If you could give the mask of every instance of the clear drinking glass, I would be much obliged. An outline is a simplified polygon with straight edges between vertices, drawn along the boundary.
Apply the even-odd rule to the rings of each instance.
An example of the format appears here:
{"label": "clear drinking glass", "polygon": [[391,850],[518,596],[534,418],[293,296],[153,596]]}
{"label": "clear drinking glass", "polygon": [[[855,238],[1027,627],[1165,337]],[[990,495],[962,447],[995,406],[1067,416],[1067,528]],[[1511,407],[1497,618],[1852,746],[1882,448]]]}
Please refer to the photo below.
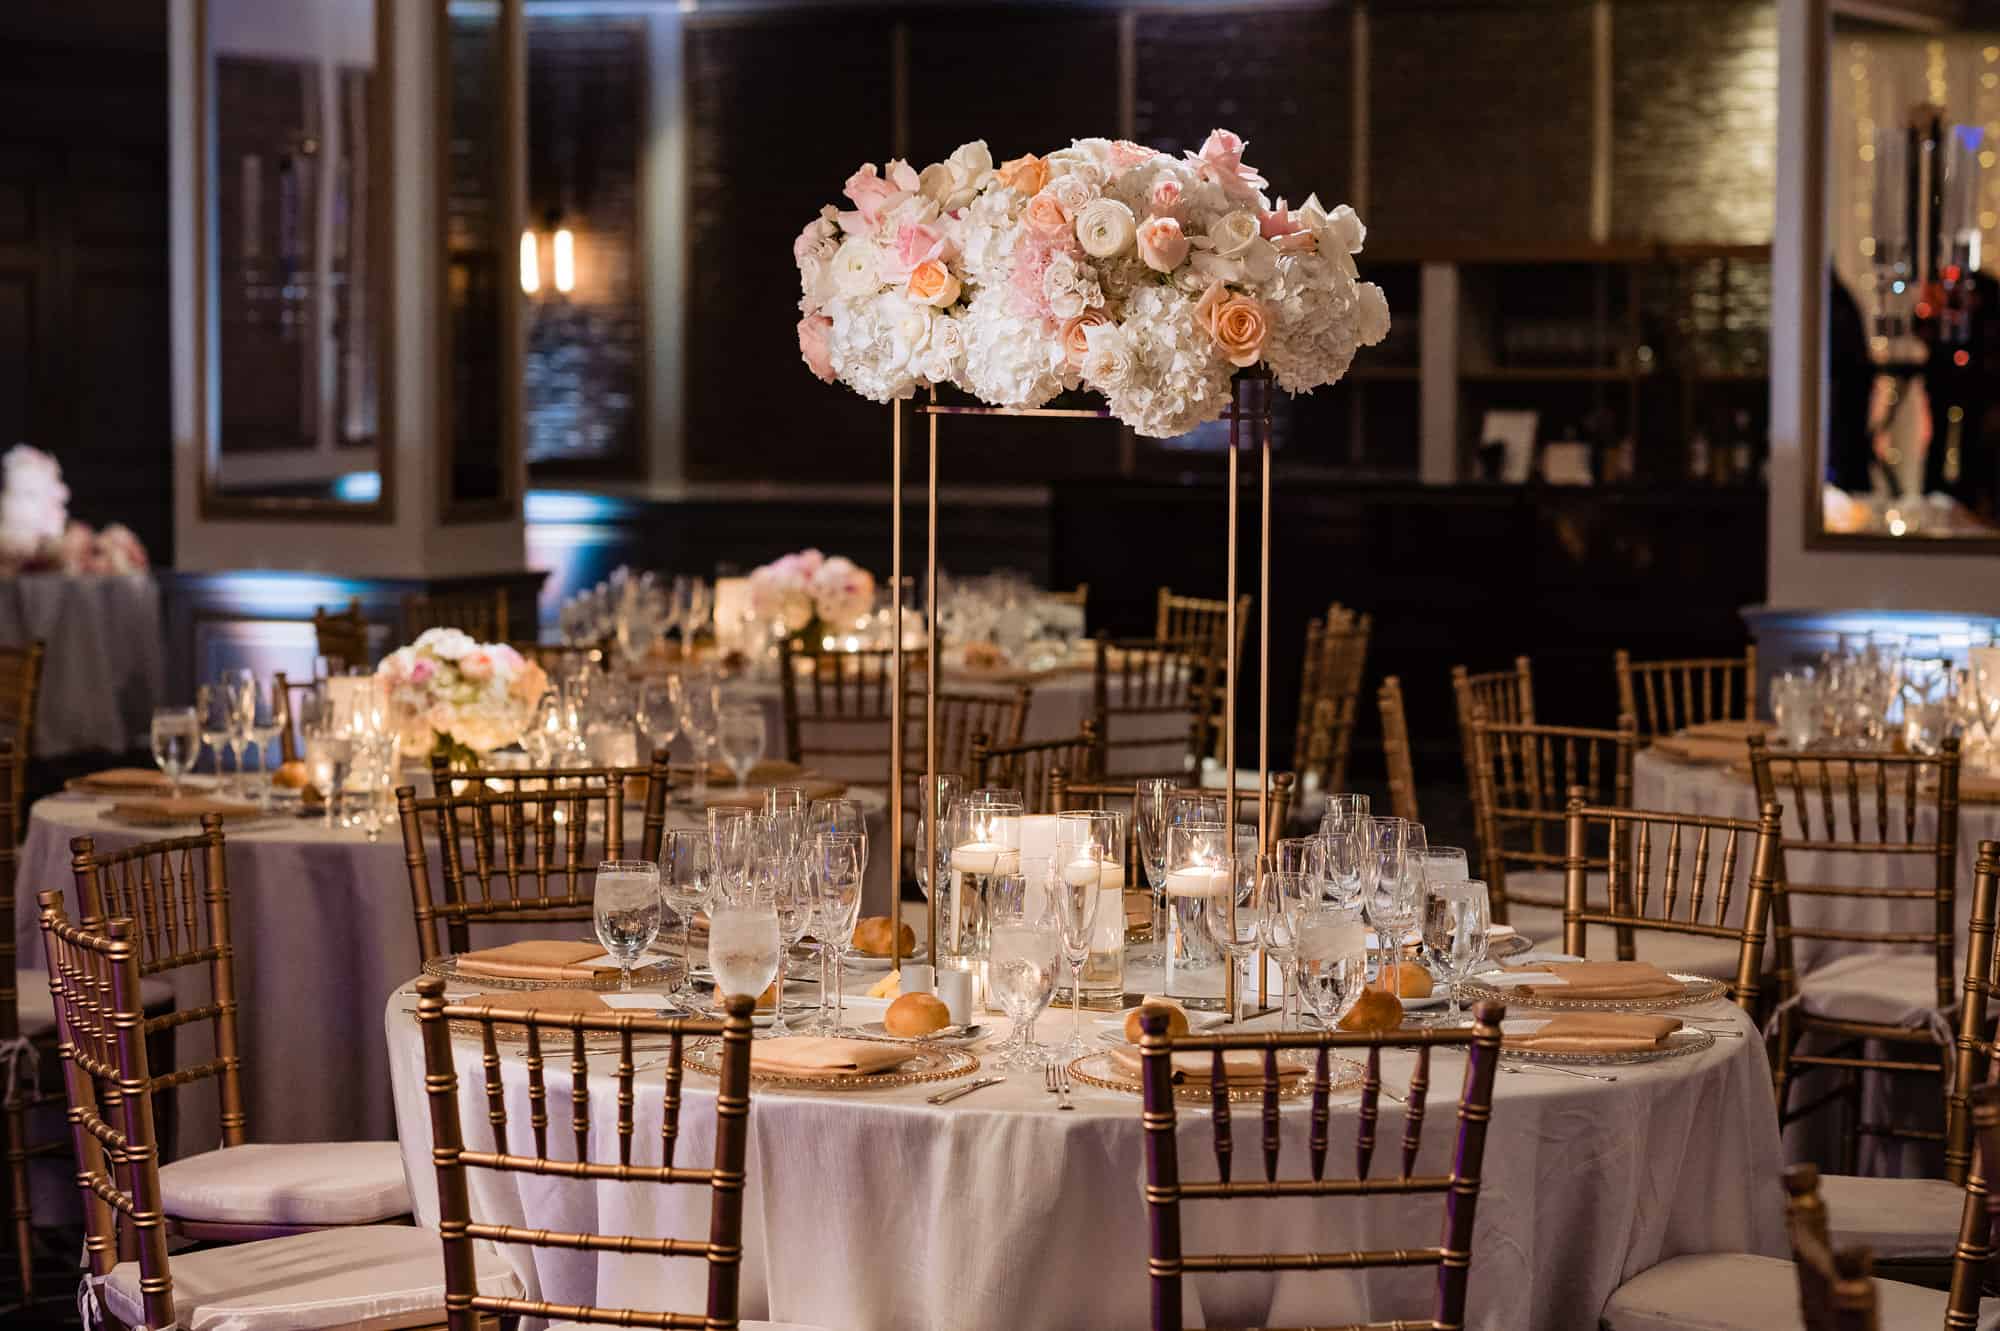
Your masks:
{"label": "clear drinking glass", "polygon": [[709,750],[715,739],[720,707],[719,684],[713,674],[699,670],[690,670],[668,678],[682,730],[686,734],[694,753],[695,780],[692,797],[698,808],[706,802]]}
{"label": "clear drinking glass", "polygon": [[977,960],[986,956],[990,935],[991,910],[996,883],[1003,876],[1018,874],[1022,808],[1018,803],[982,802],[977,794],[954,804],[948,819],[947,836],[951,851],[951,872],[947,890],[945,940],[939,947],[947,952],[936,964],[976,967]]}
{"label": "clear drinking glass", "polygon": [[1167,832],[1165,894],[1169,903],[1167,950],[1167,994],[1205,1008],[1218,1006],[1223,987],[1211,975],[1218,952],[1208,941],[1202,919],[1206,898],[1233,890],[1233,830],[1220,821],[1170,822]]}
{"label": "clear drinking glass", "polygon": [[641,684],[636,698],[635,724],[646,739],[649,751],[668,749],[680,732],[679,713],[667,680],[650,680]]}
{"label": "clear drinking glass", "polygon": [[759,705],[732,705],[721,709],[717,724],[717,744],[722,755],[736,777],[736,786],[739,791],[746,789],[748,775],[764,754],[767,741],[765,713]]}
{"label": "clear drinking glass", "polygon": [[1174,780],[1167,778],[1144,778],[1136,783],[1132,814],[1135,838],[1147,885],[1152,890],[1151,937],[1147,952],[1163,958],[1166,928],[1165,903],[1163,890],[1168,796],[1178,788]]}
{"label": "clear drinking glass", "polygon": [[663,832],[660,865],[660,882],[667,905],[673,910],[681,926],[681,971],[671,995],[677,1006],[687,1006],[684,997],[689,991],[691,980],[691,928],[697,914],[707,906],[708,878],[706,867],[707,837],[706,828],[670,828]]}
{"label": "clear drinking glass", "polygon": [[1370,799],[1366,794],[1344,793],[1329,794],[1321,822],[1321,832],[1334,833],[1358,830],[1363,822],[1370,817]]}
{"label": "clear drinking glass", "polygon": [[739,903],[711,910],[709,955],[718,1001],[741,993],[757,999],[773,983],[779,967],[780,935],[777,913],[770,901],[758,901],[746,895]]}
{"label": "clear drinking glass", "polygon": [[227,731],[226,742],[231,753],[234,775],[228,791],[236,798],[245,798],[244,756],[251,739],[251,728],[255,721],[258,698],[254,674],[249,669],[231,668],[218,673],[217,686],[224,711]]}
{"label": "clear drinking glass", "polygon": [[1490,909],[1487,888],[1483,882],[1466,879],[1446,879],[1426,882],[1422,932],[1424,955],[1433,972],[1446,982],[1450,1005],[1445,1020],[1456,1025],[1462,1016],[1457,988],[1487,956]]}
{"label": "clear drinking glass", "polygon": [[1356,912],[1338,907],[1318,905],[1301,912],[1297,926],[1297,964],[1301,993],[1324,1027],[1331,1030],[1358,999],[1367,982],[1368,928]]}
{"label": "clear drinking glass", "polygon": [[796,946],[810,929],[814,918],[815,895],[807,874],[804,856],[794,847],[766,859],[759,868],[760,877],[768,884],[768,896],[776,915],[780,948],[777,971],[773,1021],[768,1032],[775,1037],[796,1033],[784,1016],[785,974],[790,949]]}
{"label": "clear drinking glass", "polygon": [[1002,900],[994,916],[987,970],[989,992],[1013,1022],[995,1065],[1005,1069],[1041,1067],[1047,1054],[1032,1038],[1035,1023],[1052,998],[1060,949],[1061,926],[1053,910],[1030,911],[1024,891],[1017,900]]}
{"label": "clear drinking glass", "polygon": [[180,776],[191,767],[196,756],[198,722],[194,708],[156,708],[152,714],[150,738],[154,760],[169,780],[171,793],[177,799],[180,794]]}
{"label": "clear drinking glass", "polygon": [[1274,872],[1265,875],[1261,893],[1256,902],[1258,937],[1270,959],[1278,964],[1283,986],[1280,1017],[1280,1030],[1291,1025],[1298,995],[1297,974],[1297,931],[1299,914],[1311,898],[1311,888],[1308,881],[1298,876]]}
{"label": "clear drinking glass", "polygon": [[[1256,950],[1260,934],[1257,895],[1261,868],[1263,878],[1280,873],[1266,857],[1260,865],[1252,832],[1246,847],[1241,836],[1232,866],[1232,891],[1212,894],[1202,899],[1203,913],[1202,921],[1209,939],[1223,953],[1227,966],[1240,969],[1241,963]],[[1301,872],[1293,875],[1304,884],[1308,876]],[[1232,1012],[1229,1017],[1233,1020],[1239,1015]]]}
{"label": "clear drinking glass", "polygon": [[1103,898],[1096,909],[1096,920],[1080,975],[1082,994],[1118,1001],[1124,992],[1125,891],[1132,877],[1125,813],[1111,810],[1072,810],[1057,815],[1055,874],[1094,882]]}
{"label": "clear drinking glass", "polygon": [[196,690],[194,711],[199,723],[199,735],[201,743],[213,756],[215,768],[217,793],[226,796],[228,792],[228,781],[223,764],[223,753],[230,736],[231,723],[229,709],[218,688],[210,685],[199,685]]}
{"label": "clear drinking glass", "polygon": [[[921,890],[928,900],[931,894],[934,875],[950,873],[943,847],[948,843],[944,834],[951,808],[963,795],[964,779],[956,774],[920,777],[918,789],[918,810],[914,820],[912,851],[914,874]],[[931,833],[937,843],[937,848],[928,847],[926,840],[926,821],[923,811],[927,797],[932,815]]]}
{"label": "clear drinking glass", "polygon": [[741,892],[754,851],[755,825],[752,811],[741,807],[727,806],[707,810],[708,852],[712,904],[725,904]]}
{"label": "clear drinking glass", "polygon": [[598,940],[620,968],[620,991],[631,990],[631,969],[656,939],[661,928],[663,909],[660,869],[657,863],[646,861],[606,861],[598,864],[593,889],[593,916]]}
{"label": "clear drinking glass", "polygon": [[321,791],[324,803],[324,827],[330,831],[335,825],[342,793],[345,789],[352,761],[353,737],[333,728],[331,722],[324,720],[308,728],[305,738],[305,759],[310,782]]}
{"label": "clear drinking glass", "polygon": [[[851,833],[821,832],[809,846],[815,899],[813,928],[824,949],[830,949],[833,963],[830,1033],[844,1030],[844,1004],[842,990],[844,959],[850,949],[862,894],[865,861],[864,839]],[[822,1009],[828,1004],[823,989]]]}
{"label": "clear drinking glass", "polygon": [[1416,916],[1418,892],[1421,886],[1421,871],[1411,874],[1409,856],[1410,823],[1403,819],[1387,816],[1371,817],[1364,833],[1363,890],[1362,903],[1369,924],[1374,928],[1383,964],[1390,964],[1400,950],[1404,934]]}
{"label": "clear drinking glass", "polygon": [[[1122,913],[1123,871],[1101,842],[1106,835],[1115,835],[1121,853],[1123,838],[1122,820],[1115,814],[1105,814],[1094,820],[1090,811],[1058,814],[1055,871],[1049,874],[1048,890],[1056,909],[1062,949],[1071,974],[1071,1033],[1060,1056],[1069,1061],[1088,1052],[1081,1035],[1080,1017],[1083,991],[1083,969],[1091,951],[1097,921],[1106,895],[1113,897],[1113,907]],[[1101,817],[1113,820],[1107,825],[1100,822]]]}

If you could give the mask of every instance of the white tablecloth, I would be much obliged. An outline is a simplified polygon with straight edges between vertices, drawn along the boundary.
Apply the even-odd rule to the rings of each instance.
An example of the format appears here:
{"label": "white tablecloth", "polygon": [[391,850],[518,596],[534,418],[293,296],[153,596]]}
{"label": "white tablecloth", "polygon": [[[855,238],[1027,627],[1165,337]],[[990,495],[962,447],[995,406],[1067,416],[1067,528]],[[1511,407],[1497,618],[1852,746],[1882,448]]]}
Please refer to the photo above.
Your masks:
{"label": "white tablecloth", "polygon": [[[358,830],[325,830],[317,820],[289,817],[229,832],[226,838],[245,1097],[251,1137],[259,1141],[385,1139],[393,1135],[386,1051],[375,1035],[381,1003],[420,966],[404,851],[393,822],[373,844]],[[112,823],[102,816],[110,802],[67,795],[40,800],[32,808],[18,876],[15,933],[23,966],[44,967],[36,897],[40,891],[59,887],[73,916],[76,908],[69,843],[77,835],[94,836],[99,850],[117,850],[170,833]],[[862,790],[872,841],[863,913],[887,914],[889,881],[884,797]],[[216,1144],[212,1083],[180,1091],[179,1154]],[[197,1024],[177,1031],[177,1058],[184,1063],[205,1056],[208,1026]],[[195,967],[172,975],[182,1002],[207,1001],[207,973]],[[473,928],[475,946],[505,941],[522,933],[498,925]],[[637,813],[628,817],[628,845],[636,846],[642,829]],[[692,812],[673,808],[668,825],[692,825]]]}
{"label": "white tablecloth", "polygon": [[150,575],[81,576],[47,573],[0,578],[0,644],[23,645],[40,638],[47,647],[33,742],[33,757],[46,758],[81,752],[124,753],[148,745],[151,715],[163,692],[162,636],[158,590]]}
{"label": "white tablecloth", "polygon": [[[943,1108],[922,1103],[935,1085],[860,1094],[754,1093],[746,1196],[743,1314],[860,1331],[1014,1331],[1027,1327],[1143,1328],[1149,1320],[1139,1098],[1079,1087],[1076,1113],[1056,1113],[1036,1074],[1019,1074]],[[1724,1039],[1703,1055],[1619,1070],[1615,1085],[1544,1073],[1499,1077],[1473,1253],[1469,1326],[1494,1330],[1595,1328],[1602,1303],[1621,1281],[1670,1256],[1713,1250],[1785,1253],[1776,1126],[1762,1045],[1734,1009],[1718,1005],[1703,1015],[1728,1019],[1752,1038]],[[1184,1203],[1185,1251],[1292,1250],[1433,1245],[1441,1232],[1442,1203],[1424,1200]],[[1297,1325],[1430,1315],[1432,1272],[1195,1276],[1185,1282],[1188,1325]],[[475,1218],[534,1226],[705,1238],[710,1199],[706,1188],[657,1189],[469,1172]],[[657,1309],[700,1307],[701,1263],[510,1248],[535,1297]],[[414,996],[397,995],[384,1008],[401,1140],[420,1220],[436,1223],[435,1189]],[[1448,1171],[1463,1056],[1437,1053],[1420,1172]],[[714,1124],[713,1081],[688,1074],[678,1160],[698,1165],[711,1158]],[[467,1144],[491,1143],[476,1041],[455,1041]],[[641,1075],[635,1162],[656,1162],[662,1108],[659,1067]],[[1184,1177],[1214,1177],[1208,1115],[1189,1107],[1179,1129]],[[593,1059],[591,1106],[596,1140],[615,1143],[616,1091],[609,1057]],[[1329,1176],[1352,1175],[1357,1093],[1336,1096]],[[1284,1111],[1282,1167],[1303,1177],[1309,1124],[1305,1102]],[[567,1151],[570,1087],[566,1060],[550,1060],[548,1112]],[[1397,1168],[1403,1109],[1384,1101],[1374,1172]],[[1236,1117],[1238,1176],[1261,1169],[1256,1105]],[[527,1140],[526,1070],[510,1059],[504,1073],[516,1142]],[[1399,1052],[1384,1059],[1388,1088],[1405,1090],[1415,1056]],[[1043,1017],[1049,1036],[1067,1035],[1067,1012]]]}

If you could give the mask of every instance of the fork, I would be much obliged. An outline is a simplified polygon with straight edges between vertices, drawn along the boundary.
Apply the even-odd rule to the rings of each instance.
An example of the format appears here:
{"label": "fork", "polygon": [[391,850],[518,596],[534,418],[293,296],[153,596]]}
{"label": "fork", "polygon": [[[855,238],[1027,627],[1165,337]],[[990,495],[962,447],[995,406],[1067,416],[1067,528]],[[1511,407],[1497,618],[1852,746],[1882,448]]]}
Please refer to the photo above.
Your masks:
{"label": "fork", "polygon": [[1614,1075],[1594,1073],[1551,1064],[1532,1064],[1525,1066],[1509,1063],[1502,1061],[1497,1065],[1500,1072],[1515,1075],[1542,1073],[1561,1075],[1603,1082],[1615,1082],[1619,1079]]}
{"label": "fork", "polygon": [[1068,1111],[1074,1108],[1070,1100],[1071,1078],[1068,1067],[1058,1060],[1045,1064],[1045,1086],[1049,1092],[1058,1095],[1059,1099],[1057,1107],[1059,1111]]}

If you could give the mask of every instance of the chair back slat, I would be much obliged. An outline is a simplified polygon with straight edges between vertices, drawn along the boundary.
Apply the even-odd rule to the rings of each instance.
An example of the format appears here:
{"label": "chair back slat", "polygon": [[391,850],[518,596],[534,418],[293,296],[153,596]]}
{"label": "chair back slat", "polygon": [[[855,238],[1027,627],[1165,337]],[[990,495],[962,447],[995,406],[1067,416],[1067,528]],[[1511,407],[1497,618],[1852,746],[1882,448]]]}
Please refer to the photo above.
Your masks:
{"label": "chair back slat", "polygon": [[1990,1083],[1973,1088],[1970,1098],[1971,1129],[1975,1144],[1973,1163],[1964,1182],[1965,1194],[1959,1234],[1954,1249],[1946,1319],[1946,1328],[1976,1328],[1980,1319],[1981,1303],[1996,1254],[1995,1224],[2000,1218],[2000,1194],[1992,1182],[2000,1173],[2000,1086]]}
{"label": "chair back slat", "polygon": [[1323,1181],[1326,1157],[1330,1142],[1330,1054],[1323,1046],[1316,1052],[1312,1088],[1311,1125],[1309,1144],[1309,1163],[1312,1179],[1316,1182]]}
{"label": "chair back slat", "polygon": [[1754,716],[1757,674],[1757,650],[1753,644],[1739,657],[1703,658],[1636,661],[1622,648],[1613,655],[1621,711],[1635,715],[1642,740],[1674,734],[1690,726],[1724,720],[1745,720]]}
{"label": "chair back slat", "polygon": [[[1832,754],[1775,751],[1754,734],[1746,744],[1759,802],[1779,805],[1784,850],[1845,858],[1856,867],[1857,882],[1802,882],[1786,877],[1777,884],[1772,910],[1774,947],[1780,998],[1790,999],[1796,991],[1795,940],[1853,942],[1876,948],[1923,947],[1932,954],[1937,1007],[1949,1008],[1955,987],[1955,888],[1959,814],[1960,743],[1957,737],[1947,737],[1936,755],[1873,751]],[[1795,923],[1789,900],[1813,895],[1882,902],[1883,910],[1859,917],[1869,922],[1841,929]],[[1893,861],[1906,857],[1931,860],[1931,883],[1923,888],[1894,886]],[[1931,902],[1928,920],[1919,928],[1894,903]],[[1928,836],[1921,831],[1926,814],[1934,828]],[[1893,811],[1891,791],[1903,806]]]}
{"label": "chair back slat", "polygon": [[1381,1083],[1379,1047],[1369,1046],[1365,1065],[1356,1139],[1356,1178],[1365,1179],[1369,1176],[1376,1139]]}
{"label": "chair back slat", "polygon": [[2000,1069],[1988,1021],[1994,997],[2000,986],[2000,952],[1996,950],[1996,921],[2000,915],[2000,841],[1988,839],[1979,842],[1968,927],[1968,943],[1953,1054],[1953,1073],[1946,1086],[1945,1177],[1958,1184],[1969,1174],[1974,1149],[1970,1097],[1974,1086],[1993,1082]]}
{"label": "chair back slat", "polygon": [[477,641],[505,643],[510,640],[508,592],[504,587],[487,590],[448,592],[413,593],[404,597],[400,605],[401,635],[403,644],[413,643],[423,632],[433,628],[457,628]]}
{"label": "chair back slat", "polygon": [[[1749,1012],[1758,1007],[1766,935],[1776,893],[1784,874],[1776,804],[1767,804],[1757,822],[1675,812],[1591,806],[1579,790],[1572,792],[1566,815],[1564,951],[1584,957],[1592,925],[1612,928],[1621,961],[1636,957],[1635,934],[1651,932],[1734,941],[1739,951],[1730,997]],[[1737,847],[1744,837],[1755,837],[1747,866],[1743,917],[1732,923],[1733,886],[1743,860]],[[1657,895],[1652,888],[1654,861],[1650,848],[1663,827],[1667,842]],[[1592,892],[1592,879],[1601,868],[1591,849],[1607,845],[1602,891]],[[1682,855],[1683,838],[1691,833],[1696,841],[1692,858]],[[1719,859],[1711,852],[1711,838],[1721,838],[1724,847]],[[1681,890],[1683,866],[1687,871],[1687,889]],[[1710,868],[1716,869],[1713,887],[1709,886]]]}
{"label": "chair back slat", "polygon": [[1389,795],[1392,815],[1421,823],[1402,686],[1398,676],[1389,675],[1377,690]]}
{"label": "chair back slat", "polygon": [[1787,1229],[1796,1272],[1802,1320],[1807,1331],[1877,1331],[1877,1309],[1869,1249],[1856,1247],[1834,1251],[1829,1241],[1826,1210],[1818,1194],[1818,1172],[1811,1164],[1788,1167],[1784,1180],[1787,1196]]}
{"label": "chair back slat", "polygon": [[[0,919],[13,920],[16,903],[18,858],[14,793],[16,788],[12,758],[13,740],[0,736]],[[20,1033],[19,1008],[19,960],[14,930],[0,930],[0,1043],[16,1038]]]}
{"label": "chair back slat", "polygon": [[[1109,779],[1175,775],[1197,768],[1201,758],[1212,755],[1216,746],[1223,659],[1201,641],[1170,637],[1120,640],[1098,635],[1094,660],[1092,716],[1097,726],[1100,752],[1097,767]],[[1179,757],[1163,765],[1164,750],[1184,742]]]}
{"label": "chair back slat", "polygon": [[[451,1331],[472,1331],[498,1314],[652,1327],[725,1330],[738,1326],[744,1172],[746,1163],[752,998],[731,997],[725,1019],[661,1018],[630,1012],[559,1012],[481,1003],[447,1003],[442,978],[420,979],[417,1017],[423,1041],[444,1257],[447,1317]],[[652,1186],[701,1186],[712,1193],[709,1234],[701,1240],[555,1231],[544,1228],[479,1222],[472,1214],[468,1173],[472,1169]],[[705,1309],[698,1314],[554,1303],[480,1293],[472,1246],[478,1242],[698,1259],[708,1268]],[[461,1120],[452,1026],[476,1025],[483,1052],[496,1050],[496,1031],[519,1032],[525,1043],[534,1144],[533,1154],[515,1154],[508,1141],[504,1100],[488,1099],[495,1148],[481,1151],[467,1145]],[[685,1039],[718,1039],[721,1057],[714,1158],[710,1168],[680,1168],[672,1159],[682,1105],[678,1087]],[[635,1039],[665,1037],[670,1045],[663,1085],[665,1126],[660,1165],[634,1164]],[[616,1164],[593,1154],[590,1073],[591,1045],[599,1040],[614,1044],[617,1105]],[[544,1037],[568,1043],[573,1159],[550,1156],[547,1135]]]}
{"label": "chair back slat", "polygon": [[[643,781],[645,792],[638,859],[657,860],[663,838],[669,787],[667,753],[661,748],[644,767],[449,770],[441,761],[432,766],[433,796],[419,799],[413,786],[398,788],[396,798],[420,954],[424,960],[470,949],[470,925],[483,922],[583,923],[592,919],[591,886],[597,861],[626,858],[624,792]],[[602,855],[591,855],[592,829],[601,829]],[[438,891],[432,887],[431,845],[438,860]]]}
{"label": "chair back slat", "polygon": [[1452,666],[1451,677],[1468,789],[1474,784],[1477,760],[1473,742],[1473,720],[1481,715],[1496,725],[1534,724],[1535,719],[1530,658],[1520,655],[1509,670],[1471,673],[1463,666]]}
{"label": "chair back slat", "polygon": [[[1507,912],[1513,903],[1560,911],[1564,893],[1539,891],[1508,880],[1509,870],[1552,872],[1563,866],[1565,853],[1557,826],[1563,822],[1568,794],[1581,790],[1593,805],[1630,806],[1636,734],[1631,716],[1623,716],[1616,730],[1497,722],[1476,714],[1471,721],[1474,755],[1472,797],[1484,873],[1496,922],[1509,923]],[[1592,869],[1608,867],[1608,848],[1591,848]]]}
{"label": "chair back slat", "polygon": [[[1448,1030],[1242,1032],[1172,1038],[1167,1033],[1168,1013],[1157,1009],[1142,1012],[1141,1071],[1153,1328],[1157,1331],[1180,1331],[1182,1320],[1182,1280],[1187,1273],[1245,1270],[1352,1270],[1383,1266],[1432,1266],[1438,1270],[1432,1327],[1463,1328],[1477,1197],[1505,1008],[1498,1003],[1481,1003],[1471,1028]],[[1442,1196],[1445,1221],[1440,1245],[1431,1248],[1294,1254],[1185,1254],[1182,1249],[1180,1209],[1184,1202],[1286,1197],[1362,1198],[1384,1196]],[[1226,1086],[1224,1057],[1233,1050],[1261,1053],[1267,1166],[1263,1179],[1233,1181],[1222,1166],[1215,1182],[1182,1182],[1179,1172],[1173,1063],[1174,1054],[1209,1052],[1214,1085]],[[1380,1051],[1383,1046],[1462,1047],[1468,1055],[1450,1173],[1430,1177],[1414,1172],[1422,1125],[1406,1130],[1404,1167],[1396,1180],[1368,1178],[1374,1103],[1366,1088],[1380,1092]],[[1357,1125],[1357,1173],[1353,1179],[1324,1178],[1325,1127],[1322,1121],[1332,1053],[1365,1051],[1364,1113]],[[1281,1050],[1315,1050],[1310,1180],[1277,1177]],[[1228,1128],[1227,1091],[1216,1097],[1213,1129],[1218,1139]]]}
{"label": "chair back slat", "polygon": [[1401,1176],[1408,1179],[1413,1173],[1421,1143],[1429,1082],[1430,1046],[1421,1046],[1417,1052],[1417,1065],[1410,1080],[1406,1103]]}
{"label": "chair back slat", "polygon": [[972,737],[972,778],[975,788],[995,785],[1022,790],[1028,815],[1054,813],[1067,798],[1060,790],[1073,775],[1087,783],[1098,780],[1099,738],[1095,721],[1085,718],[1078,734],[998,745],[982,734]]}
{"label": "chair back slat", "polygon": [[36,718],[46,665],[46,647],[40,639],[24,645],[0,647],[0,740],[7,740],[12,746],[1,758],[11,769],[10,813],[17,838],[25,824],[24,802],[27,790],[27,764],[32,756]]}
{"label": "chair back slat", "polygon": [[1225,1183],[1230,1181],[1233,1155],[1233,1136],[1228,1079],[1224,1051],[1219,1048],[1213,1052],[1211,1062],[1211,1105],[1214,1118],[1213,1147],[1219,1178]]}
{"label": "chair back slat", "polygon": [[1324,618],[1308,622],[1301,661],[1301,687],[1294,745],[1294,768],[1317,773],[1322,790],[1344,790],[1347,785],[1347,772],[1373,618],[1333,603]]}

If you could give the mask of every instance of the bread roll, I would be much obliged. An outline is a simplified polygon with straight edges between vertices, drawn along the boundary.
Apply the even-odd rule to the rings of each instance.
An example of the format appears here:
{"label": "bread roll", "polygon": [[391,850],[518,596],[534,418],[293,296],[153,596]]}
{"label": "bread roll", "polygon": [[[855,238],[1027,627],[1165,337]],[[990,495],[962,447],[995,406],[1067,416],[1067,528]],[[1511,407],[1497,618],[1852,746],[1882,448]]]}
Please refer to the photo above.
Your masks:
{"label": "bread roll", "polygon": [[[891,922],[888,916],[878,917],[865,917],[858,922],[853,935],[853,945],[856,951],[870,956],[885,957],[891,955],[893,936],[890,931]],[[903,924],[901,928],[901,955],[908,956],[914,952],[915,934],[911,926]]]}
{"label": "bread roll", "polygon": [[925,993],[910,993],[903,995],[890,1004],[883,1016],[883,1027],[892,1035],[907,1037],[918,1037],[931,1034],[951,1024],[950,1015],[946,1004],[933,995]]}
{"label": "bread roll", "polygon": [[1165,1010],[1168,1015],[1167,1034],[1174,1039],[1189,1034],[1191,1028],[1186,1011],[1177,1004],[1166,1001],[1149,1001],[1125,1013],[1124,1034],[1128,1043],[1137,1044],[1141,1042],[1144,1032],[1140,1023],[1141,1014],[1150,1009]]}
{"label": "bread roll", "polygon": [[1394,992],[1401,998],[1415,999],[1429,997],[1433,991],[1433,980],[1426,968],[1419,963],[1407,961],[1390,965],[1388,979],[1380,976],[1370,986],[1387,990],[1393,986]]}
{"label": "bread roll", "polygon": [[282,764],[271,773],[271,784],[278,787],[290,789],[303,789],[307,784],[309,778],[306,764],[299,760],[292,760]]}
{"label": "bread roll", "polygon": [[1385,990],[1371,985],[1364,990],[1352,1008],[1337,1022],[1340,1029],[1351,1031],[1387,1031],[1396,1029],[1401,1025],[1403,1013],[1401,1001]]}
{"label": "bread roll", "polygon": [[777,983],[775,979],[770,986],[759,996],[755,1006],[758,1011],[769,1011],[775,1009],[777,993]]}

